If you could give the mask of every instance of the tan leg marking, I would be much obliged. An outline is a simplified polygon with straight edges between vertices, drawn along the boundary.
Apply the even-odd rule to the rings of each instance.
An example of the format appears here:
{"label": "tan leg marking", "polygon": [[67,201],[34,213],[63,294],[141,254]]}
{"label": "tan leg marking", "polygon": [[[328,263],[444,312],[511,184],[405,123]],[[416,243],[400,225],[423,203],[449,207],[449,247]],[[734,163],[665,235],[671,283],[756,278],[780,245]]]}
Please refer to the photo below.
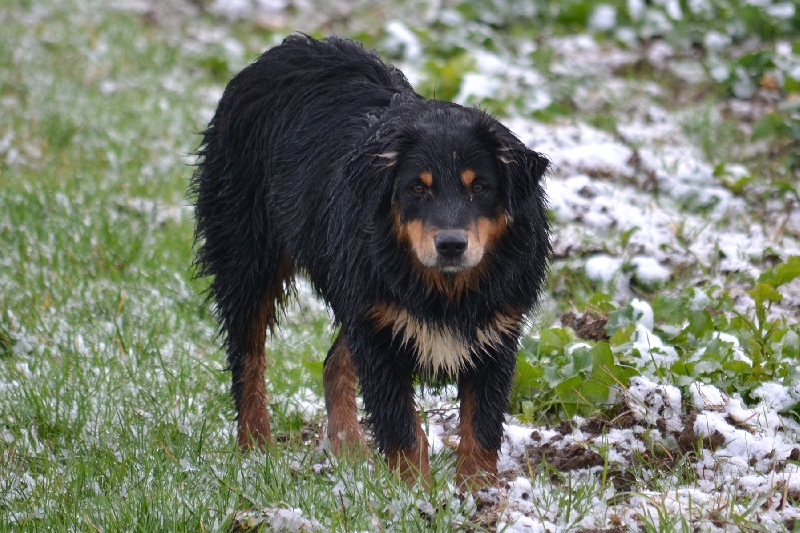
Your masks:
{"label": "tan leg marking", "polygon": [[247,357],[241,378],[242,382],[242,390],[241,403],[238,415],[238,445],[242,451],[253,448],[263,448],[274,443],[270,423],[270,418],[267,406],[267,397],[265,379],[266,359],[264,345],[266,338],[265,311],[261,310],[256,318],[252,331],[251,345]]}
{"label": "tan leg marking", "polygon": [[486,450],[477,440],[474,432],[473,417],[476,399],[471,387],[464,391],[460,409],[460,441],[457,451],[456,479],[459,486],[466,490],[476,490],[497,484],[497,468],[498,452],[494,450]]}
{"label": "tan leg marking", "polygon": [[331,453],[336,457],[357,456],[364,456],[368,455],[368,449],[361,426],[358,421],[358,411],[356,401],[356,375],[349,350],[341,332],[334,342],[323,372],[323,383],[326,408],[328,416],[327,435]]}
{"label": "tan leg marking", "polygon": [[294,267],[288,257],[284,257],[278,264],[273,281],[262,301],[249,329],[250,336],[244,368],[240,378],[242,390],[237,418],[238,422],[238,445],[242,451],[253,448],[263,448],[274,444],[267,404],[267,394],[265,380],[266,361],[265,344],[267,330],[274,327],[277,308],[286,300],[286,284],[291,282]]}
{"label": "tan leg marking", "polygon": [[420,478],[426,489],[429,490],[431,484],[429,452],[428,447],[428,439],[421,426],[419,415],[415,411],[415,422],[417,430],[416,437],[416,441],[413,448],[392,450],[387,452],[387,458],[390,469],[396,473],[403,480],[411,486]]}

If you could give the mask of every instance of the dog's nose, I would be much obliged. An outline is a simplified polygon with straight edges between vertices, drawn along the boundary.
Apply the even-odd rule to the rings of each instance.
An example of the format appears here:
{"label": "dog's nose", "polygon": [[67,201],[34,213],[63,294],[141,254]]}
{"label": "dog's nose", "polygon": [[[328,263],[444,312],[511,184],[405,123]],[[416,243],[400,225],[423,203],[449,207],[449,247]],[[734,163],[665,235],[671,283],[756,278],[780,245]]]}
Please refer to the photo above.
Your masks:
{"label": "dog's nose", "polygon": [[443,231],[436,235],[434,241],[437,252],[442,256],[449,259],[453,259],[462,255],[467,248],[468,242],[467,235],[462,232],[454,231]]}

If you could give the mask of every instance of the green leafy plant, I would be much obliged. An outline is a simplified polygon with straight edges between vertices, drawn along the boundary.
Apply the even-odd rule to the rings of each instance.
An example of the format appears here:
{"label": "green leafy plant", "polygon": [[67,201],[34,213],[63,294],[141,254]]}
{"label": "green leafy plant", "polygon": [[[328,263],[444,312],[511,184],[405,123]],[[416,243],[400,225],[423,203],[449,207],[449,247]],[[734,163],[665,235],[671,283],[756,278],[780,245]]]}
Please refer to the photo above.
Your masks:
{"label": "green leafy plant", "polygon": [[551,327],[542,331],[538,341],[528,341],[520,352],[511,405],[528,421],[542,418],[591,414],[615,401],[614,388],[625,387],[631,378],[644,370],[683,386],[699,381],[709,382],[729,393],[739,392],[747,397],[766,380],[788,380],[797,376],[796,366],[800,359],[798,325],[788,325],[783,318],[770,317],[770,309],[783,298],[777,289],[800,276],[800,256],[792,258],[763,273],[750,293],[754,302],[754,317],[735,311],[731,298],[716,287],[686,289],[677,294],[658,294],[652,302],[655,325],[653,333],[677,354],[677,360],[665,366],[647,361],[636,344],[636,325],[640,317],[636,307],[629,304],[615,307],[607,295],[596,294],[587,303],[587,310],[605,315],[608,341],[579,340],[571,328]]}
{"label": "green leafy plant", "polygon": [[532,421],[542,417],[558,416],[589,415],[608,405],[613,404],[616,398],[614,391],[627,385],[631,377],[637,374],[636,369],[621,363],[607,341],[594,342],[577,339],[571,328],[553,327],[542,331],[537,342],[531,342],[524,346],[518,358],[516,379],[512,391],[512,403],[524,419]]}

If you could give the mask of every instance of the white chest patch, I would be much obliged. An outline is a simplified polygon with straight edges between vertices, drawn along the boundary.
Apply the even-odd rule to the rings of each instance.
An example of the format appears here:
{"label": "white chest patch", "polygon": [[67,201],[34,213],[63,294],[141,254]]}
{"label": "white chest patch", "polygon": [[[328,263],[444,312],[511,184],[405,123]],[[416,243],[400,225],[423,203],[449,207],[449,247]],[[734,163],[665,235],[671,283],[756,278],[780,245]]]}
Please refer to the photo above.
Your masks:
{"label": "white chest patch", "polygon": [[483,350],[501,342],[501,333],[508,333],[511,329],[508,318],[498,314],[488,327],[476,331],[476,342],[472,344],[466,342],[458,333],[447,326],[431,325],[418,319],[404,310],[399,310],[392,306],[375,308],[375,317],[380,325],[386,327],[391,325],[393,337],[402,339],[404,344],[411,345],[415,348],[417,360],[421,368],[435,375],[443,373],[455,377],[462,370],[475,364],[475,357]]}
{"label": "white chest patch", "polygon": [[402,336],[404,343],[413,343],[416,349],[417,358],[421,367],[430,370],[434,375],[443,372],[454,377],[465,366],[473,364],[471,351],[463,340],[447,326],[432,327],[410,315],[405,311],[399,311],[393,325],[393,333],[395,337]]}

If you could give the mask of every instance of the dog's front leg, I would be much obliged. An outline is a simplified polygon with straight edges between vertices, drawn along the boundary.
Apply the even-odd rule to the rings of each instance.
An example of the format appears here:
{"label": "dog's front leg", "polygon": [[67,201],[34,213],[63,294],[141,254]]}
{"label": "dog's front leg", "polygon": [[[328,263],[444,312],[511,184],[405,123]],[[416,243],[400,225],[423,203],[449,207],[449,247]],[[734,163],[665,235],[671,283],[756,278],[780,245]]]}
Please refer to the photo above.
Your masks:
{"label": "dog's front leg", "polygon": [[429,489],[431,481],[430,477],[429,446],[428,439],[422,428],[420,418],[415,408],[413,414],[413,426],[415,430],[411,448],[400,444],[386,448],[387,459],[391,469],[410,485],[414,484],[417,479],[421,479],[425,487]]}
{"label": "dog's front leg", "polygon": [[460,419],[460,441],[457,451],[457,483],[464,489],[478,489],[493,485],[497,482],[497,466],[498,454],[502,440],[504,416],[508,405],[508,398],[514,374],[514,360],[503,365],[503,355],[499,358],[462,374],[459,379]]}
{"label": "dog's front leg", "polygon": [[361,353],[353,353],[358,373],[364,405],[379,449],[386,454],[390,468],[410,484],[421,478],[427,487],[430,483],[430,470],[428,440],[422,428],[420,418],[415,405],[412,369],[404,356],[393,352],[391,338],[387,332],[385,338],[375,334],[369,348],[362,350],[363,346],[353,347]]}

